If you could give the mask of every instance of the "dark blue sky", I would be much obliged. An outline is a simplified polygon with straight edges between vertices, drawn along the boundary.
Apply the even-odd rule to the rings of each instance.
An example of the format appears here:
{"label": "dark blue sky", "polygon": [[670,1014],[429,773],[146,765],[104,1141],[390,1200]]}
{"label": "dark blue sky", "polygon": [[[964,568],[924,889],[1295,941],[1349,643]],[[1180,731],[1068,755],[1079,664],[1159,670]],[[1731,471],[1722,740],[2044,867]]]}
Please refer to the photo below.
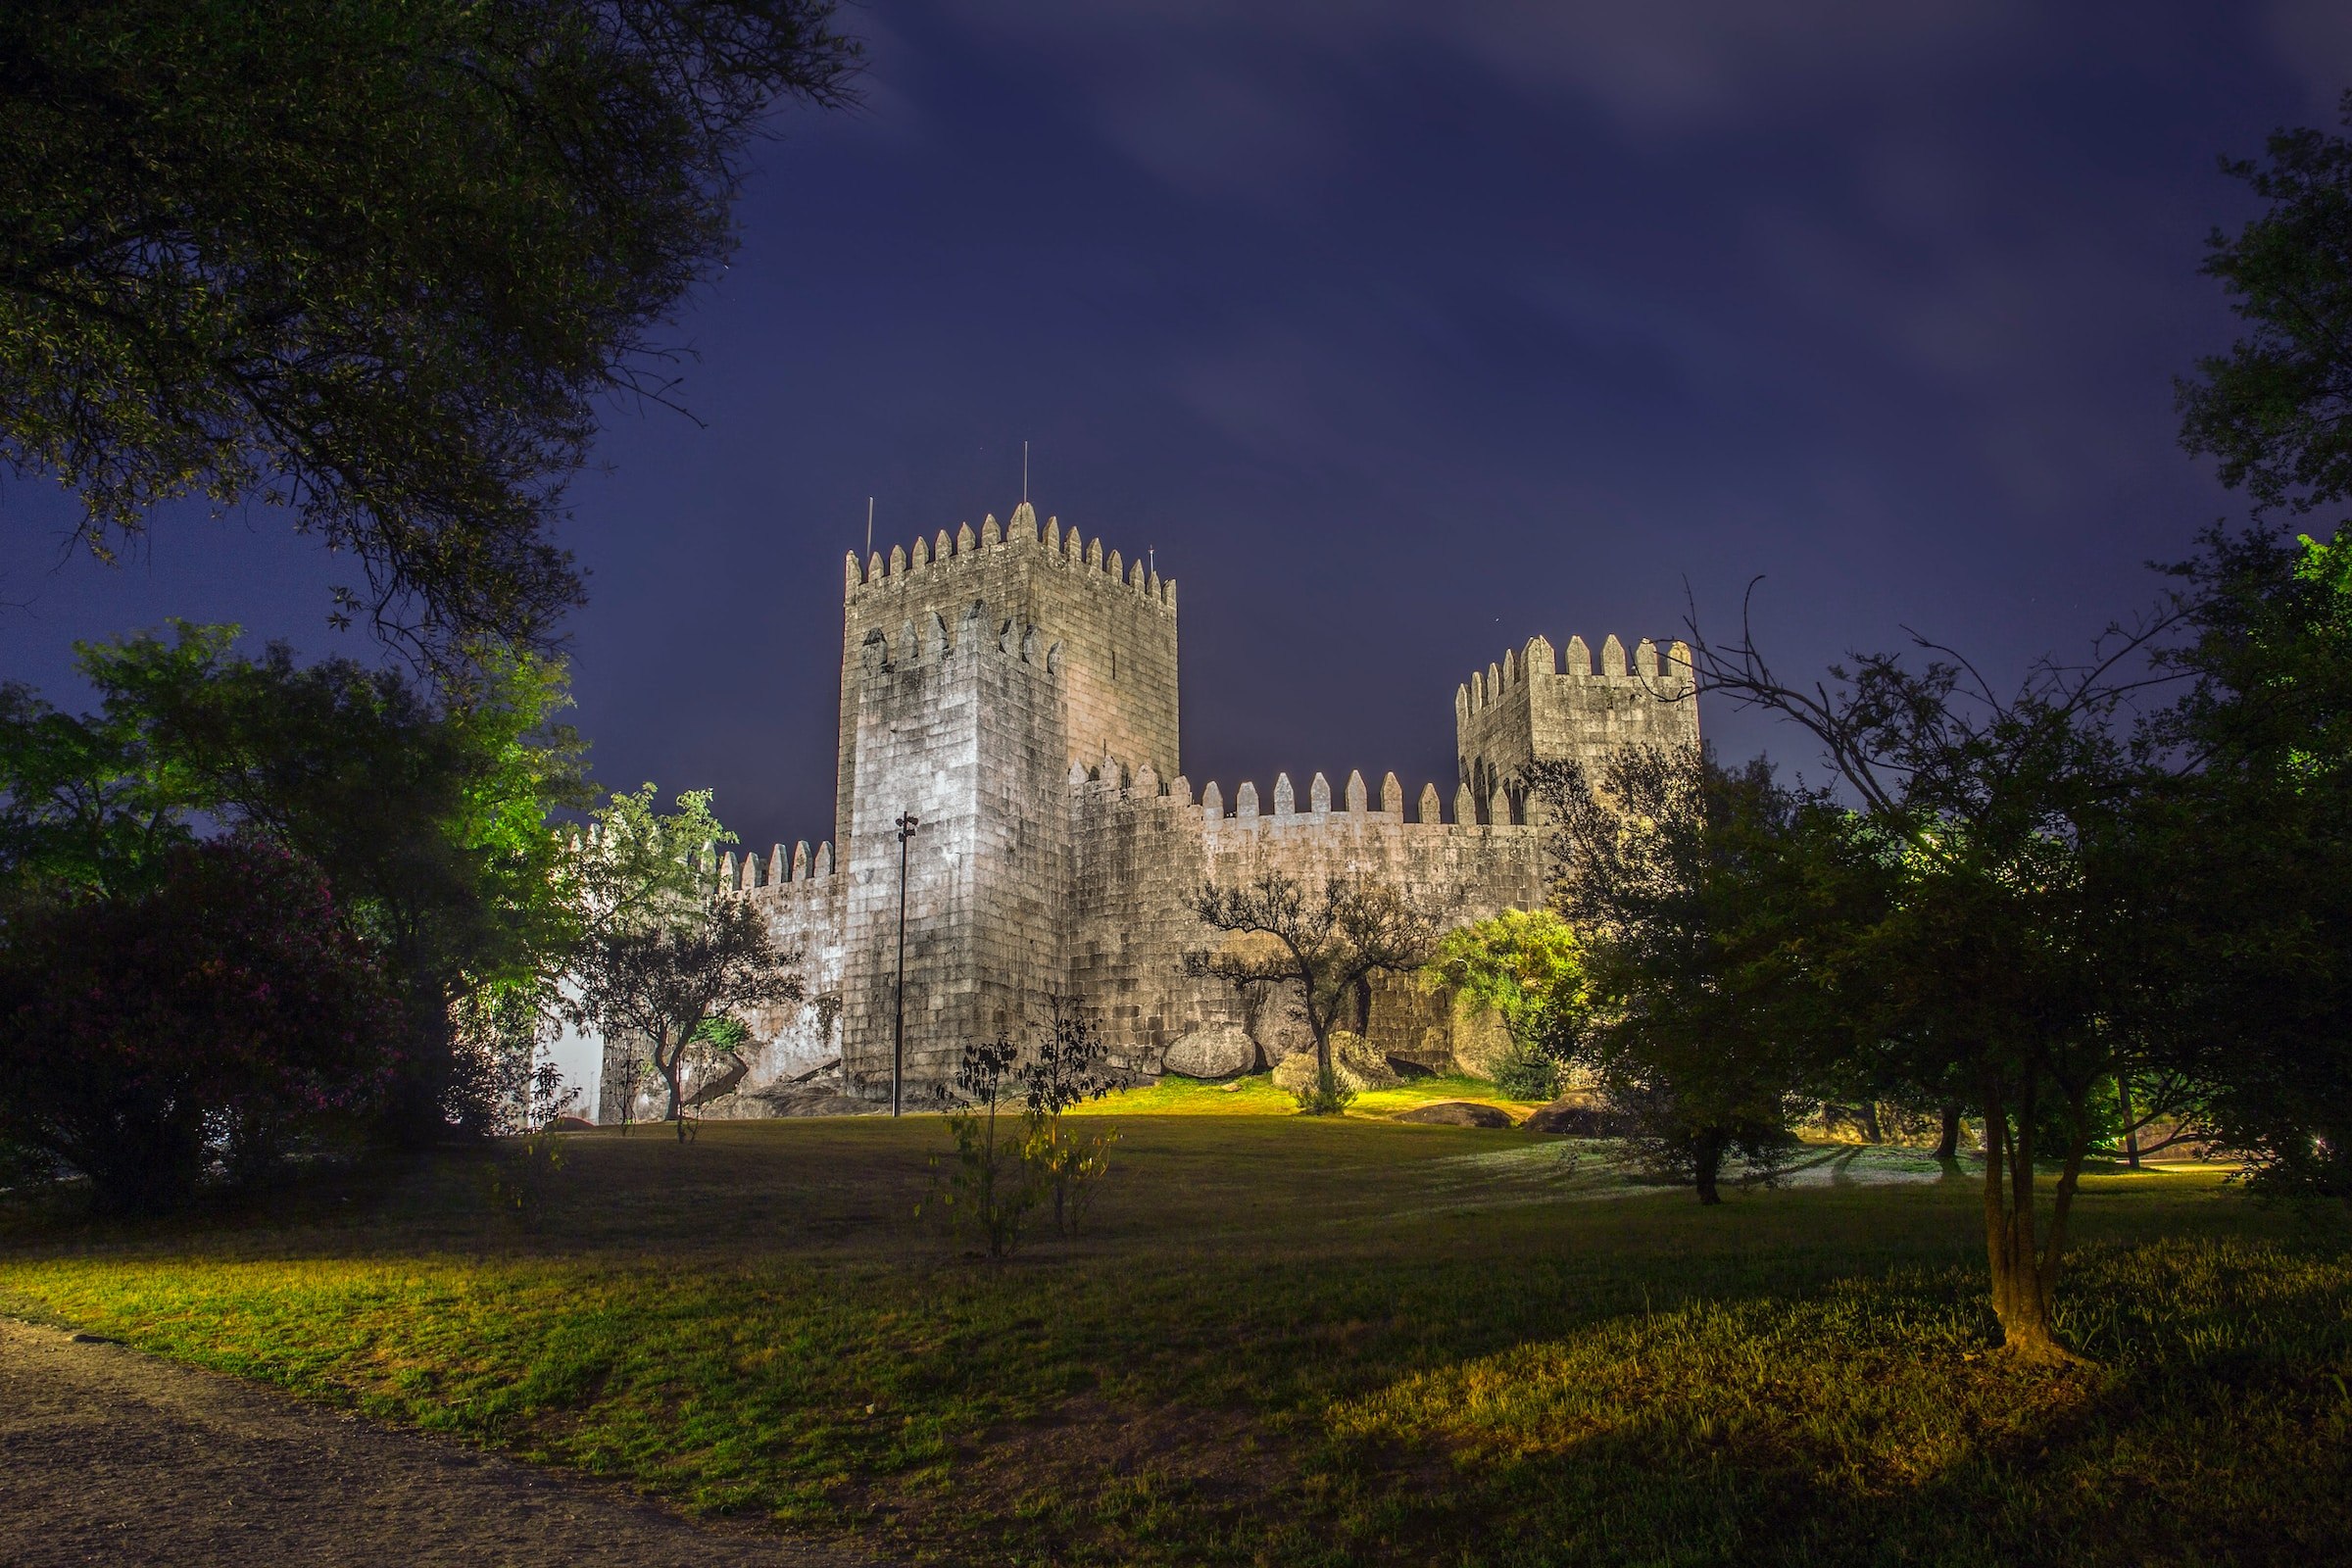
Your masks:
{"label": "dark blue sky", "polygon": [[[880,547],[1011,508],[1028,439],[1037,505],[1180,580],[1186,769],[1197,782],[1362,770],[1449,781],[1454,684],[1529,635],[1673,634],[1689,588],[1717,628],[1760,572],[1759,626],[1783,665],[1799,669],[1919,627],[2011,670],[2044,648],[2073,648],[2155,590],[2140,563],[2175,553],[2230,501],[2173,446],[2171,376],[2231,335],[2218,292],[2195,272],[2205,231],[2249,210],[2213,164],[2279,123],[2328,122],[2352,74],[2352,8],[2337,1],[2037,6],[1986,0],[1671,0],[1584,6],[884,0],[851,17],[872,42],[866,107],[847,117],[788,116],[745,195],[741,253],[679,325],[695,424],[667,413],[616,412],[568,531],[593,596],[571,627],[580,721],[608,785],[715,786],[721,813],[754,842],[820,836],[830,820],[841,562],[875,496]],[[115,572],[60,556],[55,494],[19,482],[0,494],[1,668],[68,698],[66,643],[183,615],[239,621],[312,651],[368,649],[323,627],[330,564],[273,514],[165,516],[145,557]],[[1730,749],[1812,760],[1794,740],[1713,710],[1702,721]]]}

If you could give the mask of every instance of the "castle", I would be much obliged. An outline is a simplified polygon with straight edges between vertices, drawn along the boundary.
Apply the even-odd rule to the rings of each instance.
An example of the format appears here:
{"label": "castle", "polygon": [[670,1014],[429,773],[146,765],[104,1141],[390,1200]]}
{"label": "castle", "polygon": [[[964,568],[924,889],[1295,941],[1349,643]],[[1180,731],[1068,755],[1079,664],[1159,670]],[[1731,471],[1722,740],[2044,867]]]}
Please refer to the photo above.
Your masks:
{"label": "castle", "polygon": [[[905,1079],[916,1100],[953,1076],[965,1045],[1005,1035],[1024,1040],[1056,996],[1076,999],[1131,1072],[1154,1072],[1171,1045],[1197,1030],[1243,1028],[1270,1062],[1305,1041],[1292,1009],[1187,967],[1218,940],[1193,913],[1198,889],[1278,870],[1318,888],[1328,874],[1375,878],[1468,921],[1544,901],[1543,832],[1524,786],[1530,763],[1568,757],[1595,762],[1620,745],[1694,743],[1697,722],[1687,648],[1604,641],[1596,669],[1583,638],[1569,639],[1564,666],[1541,635],[1469,678],[1455,693],[1458,774],[1448,800],[1430,784],[1409,805],[1393,771],[1372,791],[1356,772],[1337,791],[1318,773],[1300,802],[1286,775],[1262,803],[1254,783],[1193,786],[1180,770],[1176,584],[1020,504],[1008,518],[846,563],[836,817],[832,842],[718,860],[718,881],[766,912],[780,950],[796,953],[806,1000],[755,1015],[738,1069],[705,1087],[701,1115],[770,1115],[780,1089],[821,1074],[855,1098],[889,1098],[905,851]],[[1409,983],[1384,984],[1362,1023],[1376,1048],[1411,1059],[1443,1057],[1446,1012]],[[919,824],[903,846],[898,821],[909,813]],[[619,1110],[609,1087],[602,1119]]]}

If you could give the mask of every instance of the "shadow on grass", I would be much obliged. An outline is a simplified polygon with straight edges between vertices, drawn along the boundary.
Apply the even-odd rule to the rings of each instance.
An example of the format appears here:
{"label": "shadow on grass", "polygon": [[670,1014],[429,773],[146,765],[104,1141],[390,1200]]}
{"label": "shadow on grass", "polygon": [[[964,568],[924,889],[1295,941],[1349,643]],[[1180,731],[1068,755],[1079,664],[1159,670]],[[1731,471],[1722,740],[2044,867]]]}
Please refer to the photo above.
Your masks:
{"label": "shadow on grass", "polygon": [[2352,1521],[2352,1271],[2341,1254],[2209,1240],[2091,1249],[2079,1259],[2062,1307],[2068,1336],[2101,1364],[2078,1371],[2029,1371],[1983,1350],[1994,1336],[1975,1278],[1958,1269],[1839,1283],[1813,1298],[1711,1299],[1406,1377],[1332,1411],[1334,1489],[1383,1502],[1348,1516],[1353,1555],[1408,1559],[1432,1550],[1464,1565],[1674,1562],[1987,1563],[2312,1562],[2333,1559]]}

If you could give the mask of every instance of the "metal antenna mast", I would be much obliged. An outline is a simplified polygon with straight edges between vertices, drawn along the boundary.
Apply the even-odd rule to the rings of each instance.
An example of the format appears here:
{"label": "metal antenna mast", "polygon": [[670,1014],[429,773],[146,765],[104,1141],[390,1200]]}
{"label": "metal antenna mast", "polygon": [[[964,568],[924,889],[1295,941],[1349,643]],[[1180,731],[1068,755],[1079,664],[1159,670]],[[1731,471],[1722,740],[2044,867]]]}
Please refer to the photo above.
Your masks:
{"label": "metal antenna mast", "polygon": [[1023,440],[1023,471],[1022,482],[1024,503],[1029,502],[1029,441]]}
{"label": "metal antenna mast", "polygon": [[873,523],[874,517],[874,498],[869,495],[868,513],[866,534],[866,555],[870,559],[872,552]]}

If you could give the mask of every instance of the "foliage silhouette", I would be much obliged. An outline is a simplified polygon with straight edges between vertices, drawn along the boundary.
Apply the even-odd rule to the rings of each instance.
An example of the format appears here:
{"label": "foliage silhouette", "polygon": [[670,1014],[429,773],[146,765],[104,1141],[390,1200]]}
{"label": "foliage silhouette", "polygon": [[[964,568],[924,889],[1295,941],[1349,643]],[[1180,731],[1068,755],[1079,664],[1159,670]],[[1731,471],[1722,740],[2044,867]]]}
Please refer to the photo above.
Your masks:
{"label": "foliage silhouette", "polygon": [[360,561],[364,580],[337,590],[334,620],[361,615],[436,667],[461,666],[487,644],[540,645],[580,595],[579,573],[549,535],[607,396],[674,401],[660,327],[729,253],[745,149],[778,99],[845,103],[859,48],[833,28],[830,0],[600,0],[576,6],[434,0],[403,5],[318,5],[305,0],[21,0],[0,11],[0,459],[21,474],[59,479],[81,500],[80,541],[105,560],[144,531],[156,504],[197,494],[222,509],[256,501],[289,506],[300,529]]}

